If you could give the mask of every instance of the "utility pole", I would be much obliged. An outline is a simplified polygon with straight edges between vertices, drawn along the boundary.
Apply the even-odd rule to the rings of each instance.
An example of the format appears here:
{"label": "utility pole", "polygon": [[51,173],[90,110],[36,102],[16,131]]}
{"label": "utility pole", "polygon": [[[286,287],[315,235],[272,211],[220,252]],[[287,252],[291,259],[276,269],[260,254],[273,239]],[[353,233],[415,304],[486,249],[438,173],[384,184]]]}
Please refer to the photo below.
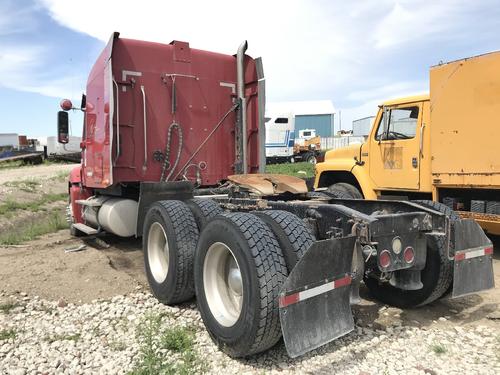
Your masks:
{"label": "utility pole", "polygon": [[339,133],[342,129],[342,125],[341,114],[341,110],[339,110]]}

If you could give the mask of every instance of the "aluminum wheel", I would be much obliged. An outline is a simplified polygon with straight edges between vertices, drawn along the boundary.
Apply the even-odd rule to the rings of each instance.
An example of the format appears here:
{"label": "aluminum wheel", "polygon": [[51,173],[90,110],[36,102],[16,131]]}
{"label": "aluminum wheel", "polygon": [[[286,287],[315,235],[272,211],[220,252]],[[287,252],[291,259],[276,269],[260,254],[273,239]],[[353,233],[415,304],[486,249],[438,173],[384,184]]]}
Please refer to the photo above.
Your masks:
{"label": "aluminum wheel", "polygon": [[204,261],[203,272],[203,282],[205,295],[211,312],[215,319],[222,325],[226,327],[230,327],[234,325],[238,319],[242,310],[243,292],[243,285],[240,268],[234,254],[228,246],[220,242],[216,242],[209,247]]}
{"label": "aluminum wheel", "polygon": [[149,229],[147,249],[151,273],[157,283],[162,283],[167,277],[169,265],[169,248],[166,234],[161,224],[157,222],[154,222]]}

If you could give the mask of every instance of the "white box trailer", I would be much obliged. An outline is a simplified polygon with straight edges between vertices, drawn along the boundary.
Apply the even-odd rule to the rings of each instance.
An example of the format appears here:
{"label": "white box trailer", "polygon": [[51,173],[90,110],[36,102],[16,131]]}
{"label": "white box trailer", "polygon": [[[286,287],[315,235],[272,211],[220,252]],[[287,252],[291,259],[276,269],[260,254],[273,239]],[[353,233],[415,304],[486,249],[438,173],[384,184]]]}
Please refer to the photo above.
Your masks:
{"label": "white box trailer", "polygon": [[17,133],[0,133],[0,147],[5,148],[19,149],[19,137]]}
{"label": "white box trailer", "polygon": [[68,144],[62,144],[58,143],[58,139],[54,136],[49,136],[51,137],[47,137],[47,157],[51,157],[65,155],[73,154],[81,152],[81,149],[80,145],[81,141],[81,137],[75,136],[70,136]]}

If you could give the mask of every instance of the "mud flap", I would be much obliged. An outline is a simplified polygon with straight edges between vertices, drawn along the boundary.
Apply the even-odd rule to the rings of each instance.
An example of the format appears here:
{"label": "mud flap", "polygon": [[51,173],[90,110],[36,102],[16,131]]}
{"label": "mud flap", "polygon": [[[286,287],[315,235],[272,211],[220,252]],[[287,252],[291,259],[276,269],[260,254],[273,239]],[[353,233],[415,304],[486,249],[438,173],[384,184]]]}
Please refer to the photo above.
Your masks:
{"label": "mud flap", "polygon": [[315,242],[296,265],[285,282],[281,291],[279,303],[280,307],[280,317],[283,336],[287,351],[290,357],[296,357],[321,346],[335,339],[348,333],[354,329],[354,323],[350,305],[351,266],[356,237],[351,236],[344,238],[319,241]]}
{"label": "mud flap", "polygon": [[454,272],[452,298],[466,295],[494,288],[494,278],[492,258],[493,252],[493,246],[491,242],[477,223],[473,220],[469,219],[454,222],[455,241]]}

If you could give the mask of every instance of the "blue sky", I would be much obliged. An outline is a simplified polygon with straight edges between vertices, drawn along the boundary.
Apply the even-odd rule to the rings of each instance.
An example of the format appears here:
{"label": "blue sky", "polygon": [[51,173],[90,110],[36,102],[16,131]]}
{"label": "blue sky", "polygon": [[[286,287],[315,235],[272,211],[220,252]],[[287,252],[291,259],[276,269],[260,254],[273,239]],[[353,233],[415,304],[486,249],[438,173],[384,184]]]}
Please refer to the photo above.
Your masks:
{"label": "blue sky", "polygon": [[[255,0],[251,2],[231,0],[207,1],[135,1],[0,0],[0,132],[13,132],[35,136],[54,135],[56,114],[60,98],[69,97],[77,104],[85,87],[86,77],[94,61],[113,31],[120,31],[122,37],[157,41],[167,43],[174,39],[188,41],[192,47],[232,54],[243,39],[249,40],[249,55],[263,57],[266,76],[268,101],[292,101],[330,99],[342,115],[342,128],[349,128],[352,120],[373,114],[379,101],[404,95],[426,92],[428,88],[428,67],[437,63],[500,49],[500,1],[485,0],[479,1],[396,1],[392,0],[366,1],[275,1]],[[79,135],[81,130],[81,114],[75,113],[71,115],[74,135]]]}

